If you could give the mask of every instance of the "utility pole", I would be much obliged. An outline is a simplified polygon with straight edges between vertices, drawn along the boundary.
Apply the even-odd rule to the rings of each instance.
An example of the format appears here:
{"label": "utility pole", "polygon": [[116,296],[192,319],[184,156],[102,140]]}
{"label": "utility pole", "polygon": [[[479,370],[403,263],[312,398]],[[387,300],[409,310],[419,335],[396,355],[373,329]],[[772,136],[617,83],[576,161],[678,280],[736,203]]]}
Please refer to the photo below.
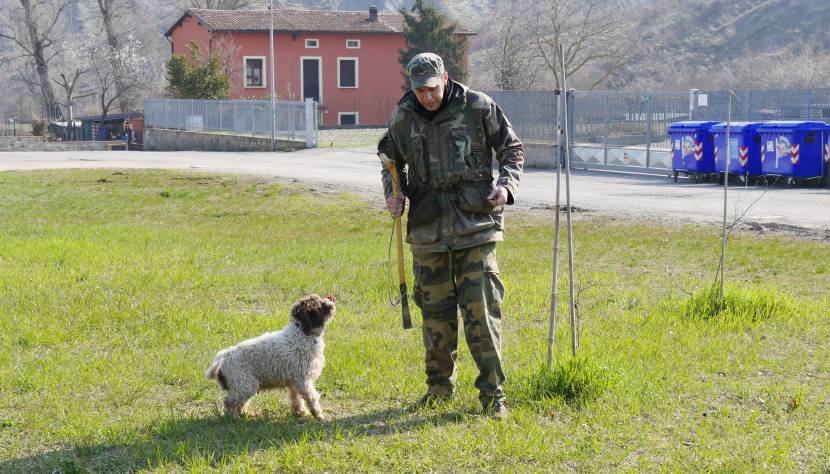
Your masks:
{"label": "utility pole", "polygon": [[271,78],[270,83],[271,108],[272,116],[271,139],[272,151],[276,150],[276,107],[275,84],[275,73],[274,34],[273,17],[272,0],[268,0],[269,26],[269,51],[270,73]]}

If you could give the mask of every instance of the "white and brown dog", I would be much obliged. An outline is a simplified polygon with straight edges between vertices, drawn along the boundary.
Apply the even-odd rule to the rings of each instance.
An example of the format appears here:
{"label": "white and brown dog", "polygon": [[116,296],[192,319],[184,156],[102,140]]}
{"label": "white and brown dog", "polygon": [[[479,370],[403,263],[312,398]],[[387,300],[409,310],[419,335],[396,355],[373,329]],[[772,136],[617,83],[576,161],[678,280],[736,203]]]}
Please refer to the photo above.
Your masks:
{"label": "white and brown dog", "polygon": [[325,363],[323,333],[328,322],[335,317],[336,301],[333,296],[322,297],[312,294],[302,298],[291,307],[289,323],[280,331],[267,333],[218,352],[206,374],[207,379],[216,379],[226,393],[224,405],[227,414],[236,417],[243,415],[250,399],[260,390],[279,388],[289,388],[292,411],[299,416],[306,413],[306,403],[314,417],[323,418],[319,397],[314,385],[321,374]]}

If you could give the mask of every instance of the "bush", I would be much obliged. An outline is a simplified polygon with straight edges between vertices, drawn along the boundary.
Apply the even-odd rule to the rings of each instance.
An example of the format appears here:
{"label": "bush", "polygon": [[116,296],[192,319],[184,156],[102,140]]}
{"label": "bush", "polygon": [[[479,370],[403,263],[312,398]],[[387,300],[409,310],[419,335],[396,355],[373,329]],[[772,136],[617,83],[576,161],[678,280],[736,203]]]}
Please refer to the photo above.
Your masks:
{"label": "bush", "polygon": [[36,121],[32,122],[32,135],[35,136],[45,136],[46,127],[46,123],[43,121]]}
{"label": "bush", "polygon": [[582,405],[597,398],[610,387],[612,380],[610,373],[606,368],[600,366],[592,359],[583,356],[579,356],[556,361],[550,370],[544,364],[530,377],[524,395],[530,400],[538,400],[542,401],[556,398],[561,399],[570,404]]}
{"label": "bush", "polygon": [[713,320],[735,323],[753,323],[779,317],[791,316],[799,312],[792,296],[785,294],[780,294],[773,289],[763,288],[741,289],[730,286],[726,288],[723,299],[720,295],[720,288],[713,285],[694,295],[681,306],[681,316],[686,319]]}

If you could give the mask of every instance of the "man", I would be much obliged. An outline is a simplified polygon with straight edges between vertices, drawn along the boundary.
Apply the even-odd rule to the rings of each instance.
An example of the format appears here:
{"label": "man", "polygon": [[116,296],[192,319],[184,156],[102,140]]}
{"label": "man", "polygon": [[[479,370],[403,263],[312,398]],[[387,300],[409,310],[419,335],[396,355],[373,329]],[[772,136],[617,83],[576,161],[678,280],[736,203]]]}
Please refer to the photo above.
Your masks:
{"label": "man", "polygon": [[[466,340],[479,371],[475,384],[484,412],[500,418],[507,416],[502,387],[504,380],[501,358],[501,310],[504,288],[499,277],[495,243],[503,239],[503,205],[513,203],[523,165],[523,147],[500,108],[487,96],[450,79],[439,56],[432,53],[421,53],[412,58],[404,69],[411,88],[398,103],[388,129],[379,144],[379,150],[396,162],[405,196],[410,199],[406,238],[412,252],[415,278],[413,298],[422,311],[428,391],[418,405],[432,405],[450,398],[455,387],[459,309],[463,319]],[[393,198],[389,173],[384,167],[383,178],[387,208],[394,218],[402,214],[405,198]],[[493,182],[492,169],[493,151],[499,164],[499,177]]]}

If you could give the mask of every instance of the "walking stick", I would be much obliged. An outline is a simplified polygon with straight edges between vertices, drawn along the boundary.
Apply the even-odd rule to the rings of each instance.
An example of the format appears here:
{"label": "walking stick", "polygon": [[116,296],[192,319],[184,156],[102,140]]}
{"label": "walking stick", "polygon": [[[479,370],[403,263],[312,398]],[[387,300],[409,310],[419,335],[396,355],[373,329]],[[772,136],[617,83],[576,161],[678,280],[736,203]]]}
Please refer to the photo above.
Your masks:
{"label": "walking stick", "polygon": [[[404,266],[403,247],[401,217],[399,216],[394,218],[395,232],[397,235],[397,254],[399,281],[399,285],[401,300],[403,329],[412,329],[412,325],[409,308]],[[390,173],[392,184],[392,194],[394,198],[400,195],[397,169],[394,161],[388,158],[384,153],[380,152],[378,156],[383,164]]]}

